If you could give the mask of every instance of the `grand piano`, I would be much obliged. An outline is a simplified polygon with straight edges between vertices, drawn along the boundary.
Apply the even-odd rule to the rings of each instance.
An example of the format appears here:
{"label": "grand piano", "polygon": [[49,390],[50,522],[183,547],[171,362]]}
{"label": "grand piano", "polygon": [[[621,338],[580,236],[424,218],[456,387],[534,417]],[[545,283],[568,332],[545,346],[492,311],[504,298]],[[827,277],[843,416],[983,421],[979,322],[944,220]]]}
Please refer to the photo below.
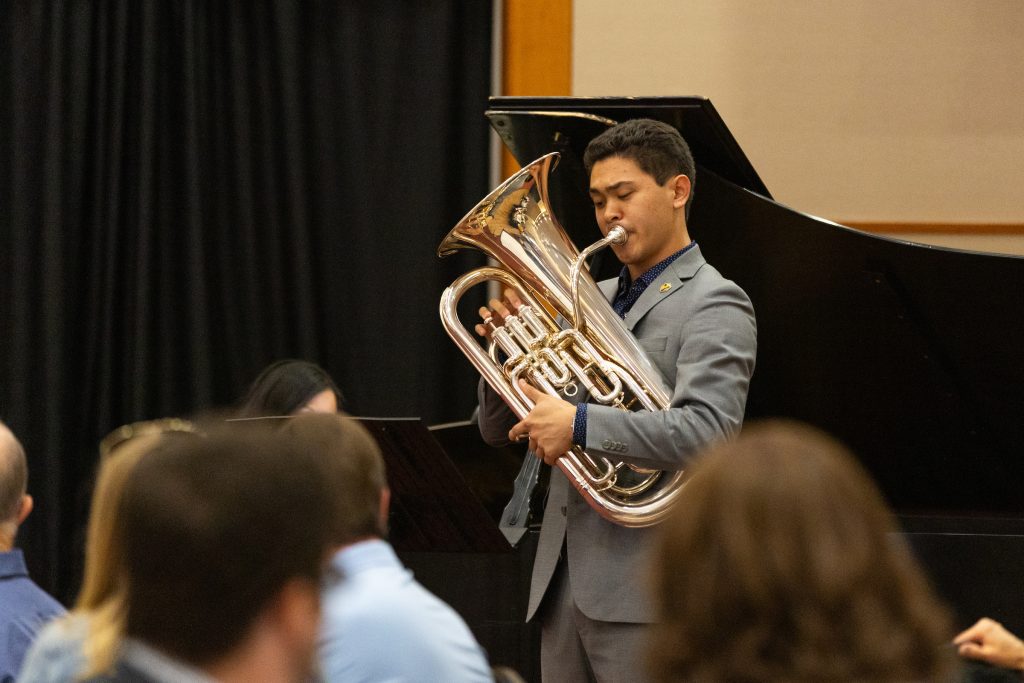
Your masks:
{"label": "grand piano", "polygon": [[[806,421],[835,435],[855,451],[898,515],[903,532],[962,627],[982,616],[992,616],[1021,634],[1024,628],[1024,456],[1024,258],[940,248],[864,233],[777,203],[709,100],[696,97],[646,98],[492,98],[485,116],[521,165],[553,150],[561,153],[560,164],[550,177],[552,210],[580,248],[600,238],[588,196],[582,154],[589,140],[613,123],[637,117],[657,118],[678,128],[691,145],[698,167],[689,231],[711,264],[743,287],[753,302],[758,319],[759,355],[747,405],[747,422],[776,416]],[[596,278],[616,275],[620,266],[606,250],[590,264]],[[509,565],[528,570],[529,562],[520,557]],[[532,662],[509,662],[532,674]],[[432,588],[441,595],[451,591],[440,582]],[[530,553],[527,542],[516,553]]]}

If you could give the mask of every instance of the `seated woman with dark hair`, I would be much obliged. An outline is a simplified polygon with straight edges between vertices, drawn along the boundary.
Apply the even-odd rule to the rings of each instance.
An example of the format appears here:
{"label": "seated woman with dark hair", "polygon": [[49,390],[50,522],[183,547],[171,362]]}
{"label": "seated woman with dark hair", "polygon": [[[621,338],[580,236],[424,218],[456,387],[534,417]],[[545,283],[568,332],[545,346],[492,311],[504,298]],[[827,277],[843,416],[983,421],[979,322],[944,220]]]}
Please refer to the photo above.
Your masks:
{"label": "seated woman with dark hair", "polygon": [[260,417],[289,415],[306,412],[325,413],[336,413],[342,407],[342,394],[329,374],[316,364],[304,360],[287,359],[277,361],[266,367],[253,382],[241,404],[239,417]]}
{"label": "seated woman with dark hair", "polygon": [[790,422],[772,422],[747,428],[736,441],[717,446],[696,463],[677,506],[661,528],[654,564],[654,586],[662,614],[652,633],[650,661],[656,681],[786,681],[863,681],[880,682],[945,680],[955,657],[948,645],[950,620],[897,531],[895,520],[869,476],[843,446],[816,429]]}

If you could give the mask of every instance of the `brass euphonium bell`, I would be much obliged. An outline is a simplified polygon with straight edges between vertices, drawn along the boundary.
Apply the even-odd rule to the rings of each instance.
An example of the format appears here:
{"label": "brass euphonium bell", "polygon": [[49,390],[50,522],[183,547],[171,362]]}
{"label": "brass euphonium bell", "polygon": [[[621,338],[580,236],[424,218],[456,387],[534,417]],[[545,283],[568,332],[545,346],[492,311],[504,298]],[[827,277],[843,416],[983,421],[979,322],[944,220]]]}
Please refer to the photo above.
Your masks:
{"label": "brass euphonium bell", "polygon": [[[671,393],[657,368],[651,363],[586,270],[585,257],[609,244],[625,242],[626,231],[614,227],[605,238],[579,253],[548,207],[548,175],[560,155],[552,152],[525,166],[482,200],[448,234],[437,250],[440,257],[462,248],[478,248],[501,265],[469,271],[445,290],[439,306],[444,328],[485,379],[521,420],[533,406],[517,383],[520,377],[545,393],[570,400],[582,390],[589,393],[591,402],[631,410],[661,410],[669,408]],[[661,521],[683,487],[683,473],[643,469],[601,457],[593,458],[576,446],[556,463],[588,503],[606,519],[626,527],[645,527]],[[458,301],[469,288],[491,280],[515,291],[524,304],[494,331],[487,350],[458,318]]]}

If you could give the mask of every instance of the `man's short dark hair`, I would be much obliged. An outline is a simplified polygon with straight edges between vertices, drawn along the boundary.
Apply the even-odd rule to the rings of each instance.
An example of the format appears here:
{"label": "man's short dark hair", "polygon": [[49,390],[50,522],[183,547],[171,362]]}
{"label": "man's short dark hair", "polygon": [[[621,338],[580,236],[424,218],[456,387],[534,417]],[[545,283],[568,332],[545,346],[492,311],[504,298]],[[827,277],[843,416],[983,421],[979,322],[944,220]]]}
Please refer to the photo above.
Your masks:
{"label": "man's short dark hair", "polygon": [[304,414],[293,417],[282,428],[282,433],[288,438],[322,457],[335,506],[335,520],[332,526],[332,540],[339,544],[347,544],[363,538],[386,535],[380,505],[382,491],[387,487],[384,462],[379,446],[367,430],[351,417],[334,414]]}
{"label": "man's short dark hair", "polygon": [[4,423],[0,420],[0,431],[7,434],[0,433],[0,524],[12,520],[19,512],[21,508],[21,500],[26,492],[27,484],[27,464],[24,450],[19,441]]}
{"label": "man's short dark hair", "polygon": [[590,141],[584,153],[584,164],[588,173],[592,172],[594,164],[605,159],[617,156],[633,160],[644,172],[653,177],[659,186],[678,174],[686,175],[691,183],[691,193],[686,207],[688,215],[696,179],[695,163],[690,148],[677,129],[668,124],[651,119],[632,119],[611,127]]}
{"label": "man's short dark hair", "polygon": [[215,661],[241,643],[258,615],[293,578],[319,582],[330,543],[331,501],[320,464],[322,459],[266,426],[247,423],[205,429],[206,436],[165,440],[137,464],[125,487],[118,515],[123,537],[128,609],[126,633],[184,661],[200,667]]}

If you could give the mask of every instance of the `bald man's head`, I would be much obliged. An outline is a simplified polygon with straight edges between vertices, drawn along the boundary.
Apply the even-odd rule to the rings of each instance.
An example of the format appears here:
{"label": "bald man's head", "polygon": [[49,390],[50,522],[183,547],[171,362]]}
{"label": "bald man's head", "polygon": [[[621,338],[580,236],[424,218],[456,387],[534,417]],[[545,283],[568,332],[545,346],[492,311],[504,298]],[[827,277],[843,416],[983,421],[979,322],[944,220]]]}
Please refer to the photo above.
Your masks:
{"label": "bald man's head", "polygon": [[0,524],[20,521],[19,519],[27,486],[27,466],[25,452],[20,442],[4,423],[0,421]]}

